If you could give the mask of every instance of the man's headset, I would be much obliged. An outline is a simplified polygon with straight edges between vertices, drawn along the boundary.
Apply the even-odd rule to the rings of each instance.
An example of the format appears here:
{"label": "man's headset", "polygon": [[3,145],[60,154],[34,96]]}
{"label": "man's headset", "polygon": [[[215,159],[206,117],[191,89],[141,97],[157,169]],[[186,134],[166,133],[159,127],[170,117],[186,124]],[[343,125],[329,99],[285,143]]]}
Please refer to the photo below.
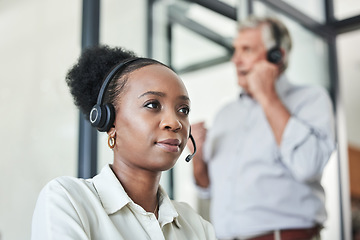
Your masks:
{"label": "man's headset", "polygon": [[275,46],[268,50],[267,55],[267,60],[272,63],[277,64],[281,63],[282,59],[282,53],[280,48],[281,44],[281,38],[280,40],[281,35],[281,32],[277,23],[272,21],[273,20],[269,20],[268,23],[270,24],[271,28],[272,34],[275,40]]}
{"label": "man's headset", "polygon": [[[100,89],[96,104],[92,108],[89,115],[89,119],[92,126],[97,128],[101,132],[108,132],[113,125],[115,118],[115,110],[114,106],[110,103],[103,104],[104,98],[104,94],[111,81],[117,73],[124,70],[127,65],[133,62],[145,58],[132,58],[128,60],[120,63],[115,66],[106,77]],[[193,137],[191,134],[191,128],[189,137],[194,145],[194,150],[193,154],[187,156],[185,160],[188,162],[193,158],[196,152],[196,145]]]}

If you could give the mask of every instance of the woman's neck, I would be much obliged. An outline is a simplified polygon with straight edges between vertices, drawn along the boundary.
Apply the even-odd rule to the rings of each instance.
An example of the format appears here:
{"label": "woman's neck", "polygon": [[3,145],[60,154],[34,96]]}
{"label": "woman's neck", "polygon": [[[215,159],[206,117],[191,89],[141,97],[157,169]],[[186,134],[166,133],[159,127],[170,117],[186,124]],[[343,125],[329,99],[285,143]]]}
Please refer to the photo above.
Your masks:
{"label": "woman's neck", "polygon": [[114,173],[124,188],[129,197],[137,204],[141,206],[145,211],[149,212],[153,212],[157,210],[158,204],[158,196],[157,196],[161,174],[161,172],[152,172],[147,170],[141,169],[136,169],[128,166],[120,161],[114,161],[114,163],[111,167]]}

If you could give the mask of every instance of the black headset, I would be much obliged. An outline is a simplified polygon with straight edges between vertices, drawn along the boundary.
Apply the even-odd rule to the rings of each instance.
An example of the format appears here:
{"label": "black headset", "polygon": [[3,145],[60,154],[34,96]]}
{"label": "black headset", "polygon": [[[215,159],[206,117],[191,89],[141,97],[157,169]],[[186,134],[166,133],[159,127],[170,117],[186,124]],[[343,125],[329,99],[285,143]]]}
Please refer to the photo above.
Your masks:
{"label": "black headset", "polygon": [[98,95],[97,102],[92,108],[89,115],[89,119],[92,126],[97,128],[101,132],[107,132],[113,125],[115,118],[115,111],[114,107],[111,103],[107,103],[103,105],[104,98],[104,94],[109,84],[113,78],[119,71],[125,69],[126,65],[141,58],[132,58],[128,60],[120,63],[114,67],[111,71],[106,77],[102,85]]}
{"label": "black headset", "polygon": [[[104,98],[104,94],[111,81],[117,73],[123,70],[129,64],[135,61],[141,59],[145,58],[132,58],[128,60],[120,63],[114,67],[106,77],[100,89],[96,104],[92,108],[89,115],[89,119],[92,126],[97,128],[101,132],[107,132],[113,125],[115,118],[115,110],[114,106],[110,103],[103,104]],[[191,140],[194,147],[194,151],[193,154],[187,156],[185,160],[188,162],[193,158],[196,152],[196,146],[195,141],[191,133],[191,127],[189,137]]]}
{"label": "black headset", "polygon": [[267,55],[267,60],[272,63],[277,64],[281,63],[282,59],[282,53],[280,48],[281,44],[281,38],[280,40],[281,34],[281,32],[277,23],[272,21],[273,20],[269,20],[268,22],[271,26],[272,34],[275,40],[275,46],[268,50]]}

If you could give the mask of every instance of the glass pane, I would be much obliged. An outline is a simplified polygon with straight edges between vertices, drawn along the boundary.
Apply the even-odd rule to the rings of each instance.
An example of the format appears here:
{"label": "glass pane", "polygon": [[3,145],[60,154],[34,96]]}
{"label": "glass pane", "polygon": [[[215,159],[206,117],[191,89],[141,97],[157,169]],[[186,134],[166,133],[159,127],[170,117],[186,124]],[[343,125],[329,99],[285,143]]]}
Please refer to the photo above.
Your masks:
{"label": "glass pane", "polygon": [[146,18],[146,1],[140,0],[133,0],[124,4],[124,2],[115,0],[101,0],[100,15],[101,16],[100,23],[100,43],[112,46],[123,47],[140,55],[145,55],[146,39]]}
{"label": "glass pane", "polygon": [[[286,4],[290,5],[299,11],[311,18],[319,22],[325,22],[325,14],[324,1],[322,0],[306,0],[298,1],[288,0],[284,0],[282,1],[287,3]],[[257,14],[261,14],[265,12],[273,12],[273,11],[260,1],[253,1],[254,5],[255,11]]]}
{"label": "glass pane", "polygon": [[290,5],[291,5],[298,10],[309,16],[311,18],[318,21],[319,22],[325,22],[325,9],[324,0],[303,0],[299,1],[289,0],[282,0],[285,2]]}
{"label": "glass pane", "polygon": [[334,13],[335,17],[339,20],[341,20],[358,15],[360,14],[360,1],[358,0],[334,0]]}
{"label": "glass pane", "polygon": [[[175,23],[173,26],[173,41],[172,45],[173,55],[172,62],[175,69],[180,69],[207,60],[224,56],[227,54],[227,50],[222,46],[193,31],[186,27]],[[186,18],[193,22],[197,25],[204,28],[209,31],[219,36],[222,40],[231,45],[233,36],[236,30],[236,22],[209,10],[201,6],[194,4],[182,3],[186,5],[186,12],[182,12]],[[190,21],[189,25],[195,26]]]}
{"label": "glass pane", "polygon": [[238,0],[218,0],[225,3],[233,7],[237,7],[238,3]]}
{"label": "glass pane", "polygon": [[[178,25],[174,25],[173,30],[173,60],[172,64],[175,70],[179,70],[193,65],[194,64],[214,58],[219,57],[226,55],[227,51],[222,46],[218,45],[199,35],[183,27]],[[191,43],[192,47],[189,47],[189,43]],[[198,49],[195,52],[194,49]]]}
{"label": "glass pane", "polygon": [[359,124],[360,120],[360,99],[359,95],[360,87],[360,62],[359,55],[354,52],[354,47],[360,42],[360,31],[357,31],[341,35],[338,39],[338,60],[339,64],[340,86],[343,103],[345,107],[346,123],[346,132],[347,140],[346,144],[348,156],[349,173],[351,206],[352,214],[352,221],[353,233],[357,234],[353,239],[360,235],[360,227],[359,223],[360,215],[360,128]]}

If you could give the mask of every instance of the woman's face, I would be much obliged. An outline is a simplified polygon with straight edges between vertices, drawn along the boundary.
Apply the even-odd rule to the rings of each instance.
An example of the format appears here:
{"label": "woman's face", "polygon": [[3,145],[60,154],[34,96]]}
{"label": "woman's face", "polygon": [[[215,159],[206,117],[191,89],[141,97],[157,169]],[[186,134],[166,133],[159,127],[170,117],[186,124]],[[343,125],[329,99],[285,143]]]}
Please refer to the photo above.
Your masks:
{"label": "woman's face", "polygon": [[190,102],[187,91],[183,83],[177,75],[171,70],[161,65],[150,65],[134,71],[129,76],[126,89],[117,105],[115,124],[116,136],[115,161],[120,160],[130,167],[153,171],[160,171],[167,170],[173,167],[184,148],[188,139],[190,127],[188,115],[190,108]]}

